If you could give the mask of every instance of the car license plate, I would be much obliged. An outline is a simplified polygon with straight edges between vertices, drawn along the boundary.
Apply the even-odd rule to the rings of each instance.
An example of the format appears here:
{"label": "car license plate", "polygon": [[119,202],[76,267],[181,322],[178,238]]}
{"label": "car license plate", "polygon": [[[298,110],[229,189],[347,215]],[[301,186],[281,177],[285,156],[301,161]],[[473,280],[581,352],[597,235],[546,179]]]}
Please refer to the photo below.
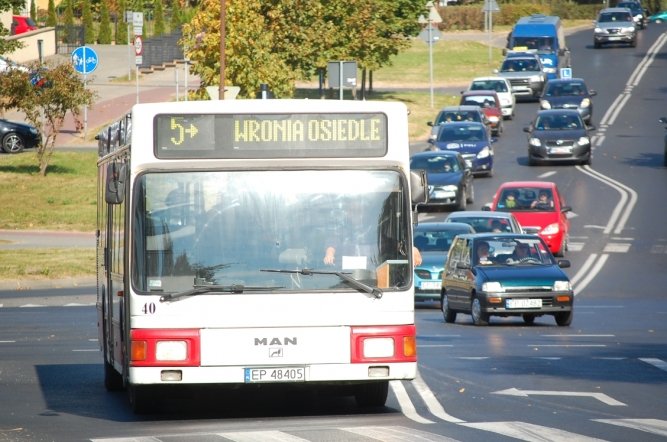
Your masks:
{"label": "car license plate", "polygon": [[278,382],[292,382],[305,381],[305,367],[301,366],[291,366],[289,367],[272,367],[250,368],[245,368],[244,379],[245,383]]}
{"label": "car license plate", "polygon": [[429,290],[440,289],[441,285],[442,284],[438,281],[434,282],[422,282],[421,285],[421,289],[425,290]]}
{"label": "car license plate", "polygon": [[506,308],[510,309],[529,308],[542,308],[542,299],[506,299]]}
{"label": "car license plate", "polygon": [[620,37],[618,36],[611,36],[607,38],[611,41],[620,40]]}
{"label": "car license plate", "polygon": [[571,148],[567,147],[553,147],[550,149],[550,153],[553,154],[567,154],[571,153]]}

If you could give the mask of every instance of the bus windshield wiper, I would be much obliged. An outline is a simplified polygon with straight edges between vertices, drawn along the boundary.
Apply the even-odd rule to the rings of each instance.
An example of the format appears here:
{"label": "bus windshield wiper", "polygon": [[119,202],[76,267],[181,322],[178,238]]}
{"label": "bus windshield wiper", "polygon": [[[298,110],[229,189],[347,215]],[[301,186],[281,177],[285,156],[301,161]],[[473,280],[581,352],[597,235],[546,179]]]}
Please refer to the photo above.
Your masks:
{"label": "bus windshield wiper", "polygon": [[298,274],[307,276],[319,274],[322,275],[335,275],[348,283],[353,287],[372,295],[378,299],[382,298],[383,294],[382,290],[365,284],[349,275],[349,274],[337,271],[319,271],[305,268],[307,269],[296,270],[284,269],[260,269],[260,271],[265,272],[287,273]]}
{"label": "bus windshield wiper", "polygon": [[191,289],[181,292],[167,294],[160,297],[160,302],[164,302],[211,292],[221,292],[237,294],[243,293],[249,291],[269,291],[284,288],[283,286],[246,286],[242,284],[220,285],[210,284],[212,285],[196,285]]}

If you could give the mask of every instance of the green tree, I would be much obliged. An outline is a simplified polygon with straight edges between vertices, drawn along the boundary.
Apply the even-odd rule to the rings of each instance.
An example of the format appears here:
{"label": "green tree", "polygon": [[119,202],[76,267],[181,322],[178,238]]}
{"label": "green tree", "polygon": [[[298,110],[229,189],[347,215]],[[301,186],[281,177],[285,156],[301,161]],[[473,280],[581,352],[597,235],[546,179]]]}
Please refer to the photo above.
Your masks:
{"label": "green tree", "polygon": [[125,14],[128,9],[126,0],[118,0],[118,24],[115,39],[116,44],[120,45],[123,44],[128,44],[128,24],[125,20]]}
{"label": "green tree", "polygon": [[[22,47],[24,45],[17,40],[9,40],[2,37],[10,35],[10,30],[5,27],[2,21],[0,21],[0,54],[10,53],[17,49]],[[14,8],[18,8],[25,4],[20,0],[0,0],[0,12],[10,11],[14,9]]]}
{"label": "green tree", "polygon": [[65,27],[65,31],[64,42],[69,43],[73,43],[76,41],[76,37],[74,27],[74,15],[73,8],[72,4],[73,0],[67,0],[67,2],[64,13],[63,22]]}
{"label": "green tree", "polygon": [[[37,157],[41,176],[46,175],[48,165],[54,149],[57,137],[60,132],[67,112],[73,114],[78,130],[83,127],[80,114],[82,107],[89,106],[93,103],[95,96],[94,92],[86,88],[80,76],[74,69],[70,63],[50,64],[41,69],[35,63],[31,67],[31,73],[14,70],[0,74],[0,113],[13,108],[25,114],[26,120],[39,129],[43,137],[42,142],[37,149]],[[40,79],[35,87],[31,80],[35,72],[39,72]]]}
{"label": "green tree", "polygon": [[164,9],[162,4],[162,0],[157,0],[153,2],[155,6],[154,15],[155,13],[154,20],[154,30],[153,34],[156,36],[160,36],[165,34],[165,30]]}
{"label": "green tree", "polygon": [[46,22],[46,26],[51,27],[55,27],[57,23],[57,18],[55,8],[55,0],[49,0],[48,3],[48,9]]}
{"label": "green tree", "polygon": [[98,44],[111,44],[112,40],[112,35],[111,22],[109,10],[107,2],[102,1],[100,5],[100,17],[98,39]]}
{"label": "green tree", "polygon": [[180,11],[180,5],[178,0],[172,0],[171,7],[170,31],[170,32],[174,32],[181,29],[182,21]]}
{"label": "green tree", "polygon": [[[292,96],[295,78],[293,72],[286,63],[281,54],[273,50],[275,38],[260,12],[261,0],[248,0],[241,2],[227,2],[227,18],[225,46],[226,61],[225,78],[226,85],[235,85],[240,87],[240,97],[253,98],[260,88],[260,84],[267,83],[277,99]],[[200,76],[202,87],[198,94],[203,97],[205,93],[203,87],[220,84],[220,59],[219,55],[220,39],[220,0],[202,0],[197,13],[189,22],[183,25],[183,45],[188,48],[187,57],[195,63],[191,70]]]}
{"label": "green tree", "polygon": [[30,16],[33,21],[36,21],[37,19],[37,8],[34,0],[31,0],[30,3]]}
{"label": "green tree", "polygon": [[90,0],[83,0],[82,17],[82,23],[84,28],[85,44],[91,44],[95,43],[95,32],[93,24],[93,20],[90,2]]}

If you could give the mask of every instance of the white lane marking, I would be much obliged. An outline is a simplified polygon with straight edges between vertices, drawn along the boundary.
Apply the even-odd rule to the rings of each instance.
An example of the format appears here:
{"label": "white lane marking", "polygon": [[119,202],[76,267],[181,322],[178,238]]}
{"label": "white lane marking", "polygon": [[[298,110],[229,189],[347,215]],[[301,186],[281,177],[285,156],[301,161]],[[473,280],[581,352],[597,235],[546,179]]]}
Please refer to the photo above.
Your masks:
{"label": "white lane marking", "polygon": [[515,421],[516,422],[497,422],[467,423],[462,425],[469,427],[499,434],[525,441],[534,442],[570,442],[574,441],[581,442],[585,442],[604,441],[601,439],[593,438],[559,429]]}
{"label": "white lane marking", "polygon": [[101,350],[97,349],[73,349],[72,352],[97,352]]}
{"label": "white lane marking", "polygon": [[[619,192],[621,197],[614,209],[603,234],[611,234],[612,230],[617,234],[621,233],[637,201],[637,192],[625,185],[590,168],[589,166],[574,166],[581,170],[585,174],[606,184]],[[615,230],[613,225],[616,225]]]}
{"label": "white lane marking", "polygon": [[309,440],[280,431],[270,430],[268,431],[231,432],[216,433],[216,435],[238,442],[306,442]]}
{"label": "white lane marking", "polygon": [[605,253],[626,253],[630,250],[631,244],[627,243],[607,243],[604,248],[603,251]]}
{"label": "white lane marking", "polygon": [[413,381],[416,390],[423,400],[431,413],[437,417],[447,422],[456,423],[461,423],[466,421],[457,418],[448,414],[425,382],[418,372],[416,377]]}
{"label": "white lane marking", "polygon": [[401,381],[394,380],[396,381],[390,381],[390,385],[399,403],[399,407],[404,415],[408,418],[416,422],[424,424],[433,424],[433,421],[423,418],[418,414],[407,393]]}
{"label": "white lane marking", "polygon": [[[594,263],[598,255],[595,253],[591,253],[586,259],[583,265],[579,269],[579,270],[570,280],[571,284],[576,287],[578,280],[584,276],[589,274],[589,269]],[[576,296],[576,290],[575,293]]]}
{"label": "white lane marking", "polygon": [[0,341],[0,343],[15,343],[18,341],[12,340],[4,340]]}
{"label": "white lane marking", "polygon": [[625,403],[618,401],[603,393],[593,392],[561,391],[535,390],[523,390],[515,388],[508,389],[494,392],[491,394],[500,394],[509,396],[526,397],[531,395],[550,396],[573,397],[578,397],[593,398],[610,406],[627,406]]}
{"label": "white lane marking", "polygon": [[558,347],[567,348],[603,348],[608,346],[604,344],[527,344],[526,347],[547,347],[554,348]]}
{"label": "white lane marking", "polygon": [[407,427],[393,426],[382,427],[378,426],[370,427],[349,427],[341,428],[341,430],[359,435],[365,437],[375,439],[382,441],[401,442],[423,441],[432,442],[454,442],[457,440],[447,437],[432,433],[422,431]]}
{"label": "white lane marking", "polygon": [[655,367],[660,369],[664,371],[667,371],[667,362],[663,361],[664,360],[653,358],[639,358],[641,361],[652,365]]}
{"label": "white lane marking", "polygon": [[611,334],[543,334],[542,337],[583,337],[587,338],[594,337],[614,337],[617,335]]}
{"label": "white lane marking", "polygon": [[452,347],[455,345],[451,344],[419,344],[419,348],[435,348],[448,347]]}
{"label": "white lane marking", "polygon": [[[586,274],[582,281],[577,281],[575,289],[575,294],[580,294],[586,287],[595,277],[600,271],[606,262],[608,255],[606,254],[602,254],[593,267],[591,271]],[[578,276],[582,273],[580,271],[574,276]]]}
{"label": "white lane marking", "polygon": [[667,436],[667,421],[655,419],[595,419],[594,421],[608,424],[630,428],[661,436]]}

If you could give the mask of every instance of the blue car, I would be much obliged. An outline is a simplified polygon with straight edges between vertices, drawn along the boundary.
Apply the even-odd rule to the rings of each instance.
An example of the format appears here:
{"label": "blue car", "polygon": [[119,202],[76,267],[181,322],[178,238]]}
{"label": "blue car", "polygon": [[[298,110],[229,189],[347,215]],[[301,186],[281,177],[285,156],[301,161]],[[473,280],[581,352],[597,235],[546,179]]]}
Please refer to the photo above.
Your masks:
{"label": "blue car", "polygon": [[451,206],[464,211],[468,203],[474,203],[473,175],[470,168],[466,163],[461,154],[453,151],[427,151],[415,154],[410,159],[410,170],[421,170],[426,171],[429,197],[426,203],[420,204],[418,208],[444,207]]}
{"label": "blue car", "polygon": [[440,300],[441,280],[444,263],[450,246],[455,236],[461,234],[474,233],[473,229],[469,224],[451,222],[447,223],[439,222],[422,222],[415,226],[413,233],[414,245],[420,251],[423,262],[414,269],[415,285],[415,301]]}
{"label": "blue car", "polygon": [[545,315],[553,316],[558,326],[569,326],[573,318],[574,294],[569,278],[562,269],[570,266],[570,262],[563,259],[556,261],[544,240],[536,235],[505,233],[477,233],[457,236],[451,246],[445,263],[442,279],[441,309],[446,323],[454,323],[458,313],[470,314],[474,325],[483,326],[488,325],[490,316],[520,316],[527,325],[533,324],[536,318]]}
{"label": "blue car", "polygon": [[489,136],[487,129],[482,123],[474,122],[452,122],[441,125],[436,138],[428,141],[431,146],[426,150],[448,150],[460,153],[475,175],[484,175],[489,177],[493,175],[493,161],[494,153],[492,145],[496,140]]}

